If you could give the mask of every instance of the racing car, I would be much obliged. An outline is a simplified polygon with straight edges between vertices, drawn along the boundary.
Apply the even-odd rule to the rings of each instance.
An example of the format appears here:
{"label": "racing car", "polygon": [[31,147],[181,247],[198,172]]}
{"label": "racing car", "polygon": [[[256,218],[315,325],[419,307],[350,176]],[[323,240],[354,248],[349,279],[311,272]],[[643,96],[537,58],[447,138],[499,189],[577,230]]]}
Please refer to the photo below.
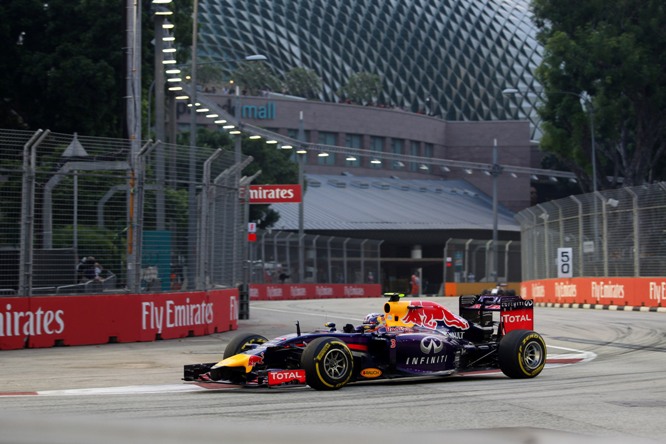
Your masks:
{"label": "racing car", "polygon": [[239,334],[228,343],[220,362],[184,365],[184,380],[190,382],[273,387],[277,386],[306,385],[317,390],[335,390],[354,382],[387,379],[448,376],[457,373],[500,369],[509,378],[533,378],[542,372],[546,361],[546,345],[542,336],[533,330],[533,301],[502,290],[459,297],[459,315],[433,300],[405,300],[403,294],[387,293],[382,313],[369,313],[361,325],[347,324],[339,331],[333,323],[326,323],[324,328],[303,334],[297,321],[296,332],[269,340],[261,335],[250,333]]}

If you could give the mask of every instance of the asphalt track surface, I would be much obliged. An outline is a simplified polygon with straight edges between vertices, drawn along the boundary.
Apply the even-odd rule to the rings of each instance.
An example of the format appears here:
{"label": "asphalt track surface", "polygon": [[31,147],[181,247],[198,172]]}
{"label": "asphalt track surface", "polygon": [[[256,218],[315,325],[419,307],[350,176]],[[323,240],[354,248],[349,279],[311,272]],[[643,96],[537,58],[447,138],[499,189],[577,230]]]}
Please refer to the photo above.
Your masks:
{"label": "asphalt track surface", "polygon": [[[294,331],[296,319],[304,332],[322,326],[326,322],[359,324],[366,313],[382,310],[383,298],[371,299],[252,302],[250,319],[240,321],[238,331],[178,340],[79,347],[0,351],[0,443],[98,443],[134,442],[167,444],[181,442],[289,443],[403,442],[435,443],[463,441],[470,443],[618,443],[666,442],[666,313],[535,307],[536,329],[546,338],[550,362],[539,377],[529,380],[511,380],[499,373],[450,377],[433,381],[352,384],[333,392],[318,392],[306,387],[273,389],[230,388],[210,390],[181,382],[183,364],[219,361],[227,341],[239,332],[252,332],[271,337]],[[457,311],[457,298],[432,298]]]}

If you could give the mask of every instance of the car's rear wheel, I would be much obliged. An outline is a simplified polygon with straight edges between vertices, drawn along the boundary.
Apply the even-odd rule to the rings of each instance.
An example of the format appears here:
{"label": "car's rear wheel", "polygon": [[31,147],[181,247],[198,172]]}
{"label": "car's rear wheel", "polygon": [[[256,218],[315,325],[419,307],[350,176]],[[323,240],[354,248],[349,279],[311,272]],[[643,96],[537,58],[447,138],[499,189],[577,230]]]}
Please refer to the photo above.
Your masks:
{"label": "car's rear wheel", "polygon": [[545,365],[547,352],[545,342],[541,335],[533,331],[527,330],[513,330],[506,334],[500,341],[498,353],[499,364],[500,368],[504,374],[511,378],[532,378],[538,375],[543,369]]}
{"label": "car's rear wheel", "polygon": [[231,339],[224,352],[224,359],[244,352],[256,346],[264,343],[268,341],[268,339],[260,335],[251,333],[247,333],[238,335]]}
{"label": "car's rear wheel", "polygon": [[353,357],[351,351],[344,342],[338,339],[329,337],[322,337],[314,340],[307,345],[301,357],[301,365],[306,374],[306,381],[309,386],[317,390],[335,390],[344,386],[351,378],[353,371]]}

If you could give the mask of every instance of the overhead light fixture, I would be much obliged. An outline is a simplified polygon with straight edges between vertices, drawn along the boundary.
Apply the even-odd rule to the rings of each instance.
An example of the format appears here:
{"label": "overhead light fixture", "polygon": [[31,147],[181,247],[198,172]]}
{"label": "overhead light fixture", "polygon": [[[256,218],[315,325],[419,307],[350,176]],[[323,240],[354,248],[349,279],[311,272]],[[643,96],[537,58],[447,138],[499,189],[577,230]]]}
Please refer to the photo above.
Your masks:
{"label": "overhead light fixture", "polygon": [[161,10],[155,11],[155,15],[158,16],[168,16],[173,15],[173,12],[169,10],[165,9],[163,10]]}
{"label": "overhead light fixture", "polygon": [[168,21],[166,21],[162,24],[162,28],[165,29],[172,29],[176,26],[174,24]]}
{"label": "overhead light fixture", "polygon": [[161,50],[163,51],[161,52],[166,53],[175,53],[177,51],[176,48],[165,48]]}
{"label": "overhead light fixture", "polygon": [[224,124],[223,129],[232,129],[236,127],[233,125],[225,125]]}
{"label": "overhead light fixture", "polygon": [[208,114],[207,113],[206,118],[215,118],[219,117],[219,114],[218,114],[212,113],[214,114]]}
{"label": "overhead light fixture", "polygon": [[164,42],[171,42],[175,41],[175,37],[173,36],[166,36],[162,38],[163,43]]}
{"label": "overhead light fixture", "polygon": [[187,95],[180,95],[175,97],[175,100],[188,100],[189,98],[189,96]]}
{"label": "overhead light fixture", "polygon": [[176,75],[181,73],[181,70],[177,68],[172,68],[174,69],[169,69],[165,70],[165,73],[171,75]]}
{"label": "overhead light fixture", "polygon": [[307,150],[303,148],[299,148],[296,152],[298,154],[307,154]]}
{"label": "overhead light fixture", "polygon": [[291,145],[281,145],[280,149],[290,150],[288,149],[293,149],[293,146]]}
{"label": "overhead light fixture", "polygon": [[471,175],[474,172],[470,169],[469,168],[462,170],[467,174]]}
{"label": "overhead light fixture", "polygon": [[249,139],[254,140],[261,139],[261,136],[259,135],[254,134],[250,136],[249,135]]}
{"label": "overhead light fixture", "polygon": [[180,86],[172,86],[167,89],[170,91],[181,91],[184,89]]}
{"label": "overhead light fixture", "polygon": [[268,140],[264,143],[269,144],[276,144],[279,142],[276,140]]}
{"label": "overhead light fixture", "polygon": [[515,179],[516,178],[518,178],[518,175],[516,173],[512,172],[511,171],[510,176]]}
{"label": "overhead light fixture", "polygon": [[442,166],[441,169],[444,172],[450,172],[450,168],[446,166]]}
{"label": "overhead light fixture", "polygon": [[198,113],[202,113],[211,111],[207,108],[200,108],[195,111]]}
{"label": "overhead light fixture", "polygon": [[381,164],[381,160],[377,159],[373,159],[369,162],[372,164]]}
{"label": "overhead light fixture", "polygon": [[430,168],[427,165],[423,164],[422,163],[419,167],[419,169],[423,170],[427,170]]}
{"label": "overhead light fixture", "polygon": [[152,3],[157,5],[158,4],[168,4],[172,2],[172,0],[153,0]]}
{"label": "overhead light fixture", "polygon": [[234,135],[240,135],[241,133],[241,131],[239,130],[233,130],[229,131],[229,134]]}
{"label": "overhead light fixture", "polygon": [[351,156],[347,156],[346,160],[349,161],[355,161],[358,159],[354,156],[350,155]]}
{"label": "overhead light fixture", "polygon": [[552,176],[550,176],[549,179],[552,182],[557,183],[558,181],[558,179],[556,177]]}
{"label": "overhead light fixture", "polygon": [[326,152],[320,152],[319,154],[318,152],[318,157],[327,157],[330,155]]}
{"label": "overhead light fixture", "polygon": [[217,119],[219,120],[215,120],[214,123],[218,124],[222,124],[227,123],[227,120],[221,119]]}
{"label": "overhead light fixture", "polygon": [[176,60],[174,59],[166,59],[162,61],[163,65],[165,65],[176,64]]}
{"label": "overhead light fixture", "polygon": [[171,78],[167,78],[167,82],[175,83],[183,81],[182,80],[182,79],[178,77],[175,77]]}
{"label": "overhead light fixture", "polygon": [[488,176],[491,176],[491,172],[487,170],[484,170],[484,174]]}
{"label": "overhead light fixture", "polygon": [[575,184],[577,183],[577,179],[575,178],[571,178],[570,177],[569,182]]}
{"label": "overhead light fixture", "polygon": [[533,174],[530,176],[531,180],[536,181],[540,180],[539,179],[539,177]]}
{"label": "overhead light fixture", "polygon": [[401,161],[395,161],[394,163],[396,167],[397,167],[401,168],[405,166],[403,162]]}

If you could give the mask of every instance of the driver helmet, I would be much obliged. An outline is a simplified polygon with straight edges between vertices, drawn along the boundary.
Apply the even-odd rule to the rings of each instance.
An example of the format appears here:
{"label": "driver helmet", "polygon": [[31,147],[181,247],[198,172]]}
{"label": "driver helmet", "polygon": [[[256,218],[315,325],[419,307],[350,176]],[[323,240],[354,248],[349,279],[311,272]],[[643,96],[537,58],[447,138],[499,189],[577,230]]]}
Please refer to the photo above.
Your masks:
{"label": "driver helmet", "polygon": [[374,329],[384,324],[384,315],[379,313],[371,313],[366,315],[363,321],[363,326],[366,330],[370,329]]}

